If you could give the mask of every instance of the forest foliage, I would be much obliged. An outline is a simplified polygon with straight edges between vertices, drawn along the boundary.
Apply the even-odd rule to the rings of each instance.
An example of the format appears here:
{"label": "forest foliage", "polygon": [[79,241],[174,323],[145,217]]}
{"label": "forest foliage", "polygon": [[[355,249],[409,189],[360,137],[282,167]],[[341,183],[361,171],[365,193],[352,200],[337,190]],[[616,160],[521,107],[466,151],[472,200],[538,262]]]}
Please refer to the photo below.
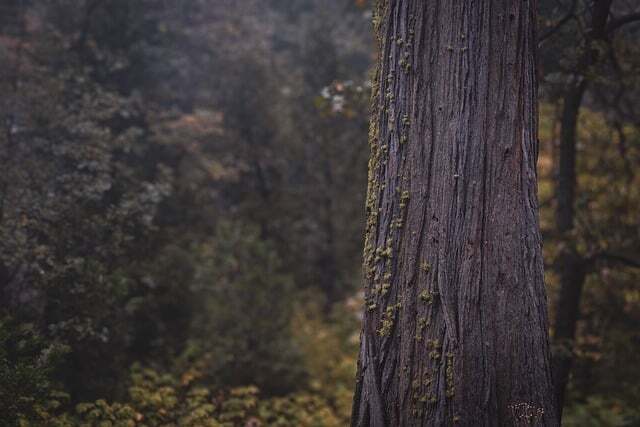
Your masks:
{"label": "forest foliage", "polygon": [[[366,179],[369,84],[368,70],[373,60],[370,4],[360,1],[208,0],[59,0],[53,1],[9,0],[0,6],[0,248],[0,425],[12,426],[340,426],[349,424],[362,304],[359,292]],[[568,245],[591,262],[582,294],[565,415],[567,426],[632,426],[640,422],[640,368],[636,362],[640,341],[640,232],[638,212],[640,201],[639,26],[632,22],[595,47],[600,59],[584,71],[578,64],[588,32],[589,2],[541,1],[539,60],[541,81],[539,192],[551,318],[557,309],[558,255]],[[555,232],[557,171],[563,100],[567,83],[578,72],[591,83],[578,117],[576,225],[569,235]],[[627,12],[624,3],[613,10],[619,17]],[[554,351],[567,351],[560,342]]]}

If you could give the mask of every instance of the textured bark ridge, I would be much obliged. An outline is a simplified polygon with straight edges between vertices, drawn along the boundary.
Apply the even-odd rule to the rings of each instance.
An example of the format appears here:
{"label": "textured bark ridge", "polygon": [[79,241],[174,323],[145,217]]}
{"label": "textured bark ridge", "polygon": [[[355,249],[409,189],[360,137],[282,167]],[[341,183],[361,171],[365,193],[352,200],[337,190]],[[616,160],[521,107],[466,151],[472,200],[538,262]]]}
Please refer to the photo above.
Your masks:
{"label": "textured bark ridge", "polygon": [[364,262],[366,303],[352,422],[354,426],[460,425],[477,426],[558,425],[553,397],[536,185],[537,130],[535,52],[536,1],[380,0],[374,9],[374,28],[378,39],[379,61],[373,81],[369,176]]}

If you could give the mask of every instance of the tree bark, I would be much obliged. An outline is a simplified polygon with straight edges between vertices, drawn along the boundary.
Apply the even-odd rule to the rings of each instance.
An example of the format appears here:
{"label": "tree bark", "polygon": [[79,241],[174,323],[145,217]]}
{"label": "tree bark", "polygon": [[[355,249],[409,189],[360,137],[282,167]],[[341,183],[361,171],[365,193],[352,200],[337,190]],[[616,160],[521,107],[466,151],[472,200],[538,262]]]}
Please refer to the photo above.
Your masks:
{"label": "tree bark", "polygon": [[535,64],[536,1],[458,1],[388,0],[375,5],[374,26],[378,41],[378,65],[373,79],[369,174],[364,260],[365,311],[352,418],[352,426],[460,425],[468,426],[558,425],[551,377],[546,300],[539,228],[536,175],[537,141],[537,86]]}

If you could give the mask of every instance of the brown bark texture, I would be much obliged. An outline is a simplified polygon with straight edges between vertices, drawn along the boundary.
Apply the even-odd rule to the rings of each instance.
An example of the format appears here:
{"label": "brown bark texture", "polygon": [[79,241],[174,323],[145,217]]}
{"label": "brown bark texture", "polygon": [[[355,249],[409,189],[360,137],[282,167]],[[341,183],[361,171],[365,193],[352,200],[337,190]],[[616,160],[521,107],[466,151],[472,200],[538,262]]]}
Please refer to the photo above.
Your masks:
{"label": "brown bark texture", "polygon": [[378,42],[378,65],[372,80],[372,107],[364,264],[365,310],[352,419],[352,426],[477,426],[558,425],[552,384],[536,180],[537,133],[537,87],[535,65],[536,1],[510,1],[391,0],[378,2],[374,8],[374,27]]}

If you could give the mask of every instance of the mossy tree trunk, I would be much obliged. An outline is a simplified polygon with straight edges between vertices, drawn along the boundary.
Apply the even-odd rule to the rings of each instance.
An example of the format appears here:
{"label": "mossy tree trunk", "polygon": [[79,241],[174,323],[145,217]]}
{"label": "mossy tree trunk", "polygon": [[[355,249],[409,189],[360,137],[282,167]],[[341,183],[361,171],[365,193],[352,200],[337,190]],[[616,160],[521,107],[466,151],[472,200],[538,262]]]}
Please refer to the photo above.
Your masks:
{"label": "mossy tree trunk", "polygon": [[377,2],[373,17],[379,52],[372,90],[371,147],[364,262],[366,304],[352,420],[354,426],[458,425],[469,426],[558,425],[553,395],[548,338],[548,327],[538,215],[536,175],[537,139],[537,105],[535,55],[536,1],[507,1],[391,0]]}

